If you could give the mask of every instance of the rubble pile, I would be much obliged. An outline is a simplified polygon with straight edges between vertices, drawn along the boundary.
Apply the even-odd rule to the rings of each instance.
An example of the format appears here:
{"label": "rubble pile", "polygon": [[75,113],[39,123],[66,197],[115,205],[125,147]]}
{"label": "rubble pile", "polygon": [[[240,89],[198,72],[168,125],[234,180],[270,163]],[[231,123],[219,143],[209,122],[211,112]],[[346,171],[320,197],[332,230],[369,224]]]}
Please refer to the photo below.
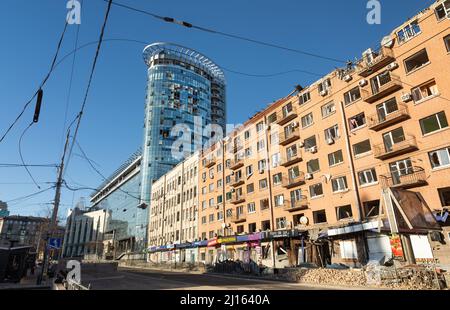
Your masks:
{"label": "rubble pile", "polygon": [[366,279],[365,275],[361,270],[351,269],[340,270],[336,269],[319,268],[311,269],[301,268],[295,275],[296,281],[302,283],[325,284],[329,285],[352,286],[366,286]]}

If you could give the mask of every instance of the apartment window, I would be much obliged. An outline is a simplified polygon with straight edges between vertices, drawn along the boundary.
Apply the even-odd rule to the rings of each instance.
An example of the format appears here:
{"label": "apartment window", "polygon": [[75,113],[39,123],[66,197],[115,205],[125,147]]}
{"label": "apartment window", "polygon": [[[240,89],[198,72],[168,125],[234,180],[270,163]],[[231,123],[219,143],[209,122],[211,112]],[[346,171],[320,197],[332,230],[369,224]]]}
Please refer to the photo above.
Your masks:
{"label": "apartment window", "polygon": [[398,38],[399,44],[401,44],[407,41],[421,33],[421,30],[417,20],[409,24],[404,27],[404,28],[397,32],[397,36]]}
{"label": "apartment window", "polygon": [[242,225],[238,225],[237,228],[237,234],[241,234],[244,233],[244,226]]}
{"label": "apartment window", "polygon": [[265,198],[267,199],[264,199],[260,200],[260,208],[261,210],[265,210],[269,208],[269,199]]}
{"label": "apartment window", "polygon": [[334,192],[339,192],[346,191],[347,189],[347,180],[345,176],[343,176],[341,177],[335,178],[331,180],[333,193]]}
{"label": "apartment window", "polygon": [[214,183],[210,183],[209,186],[209,192],[212,192],[214,189]]}
{"label": "apartment window", "polygon": [[267,180],[265,177],[263,180],[262,178],[259,182],[259,188],[262,189],[266,189],[267,187]]}
{"label": "apartment window", "polygon": [[228,218],[232,217],[232,212],[233,214],[232,209],[227,209],[226,212],[226,217]]}
{"label": "apartment window", "polygon": [[377,94],[379,93],[381,88],[385,85],[392,81],[392,77],[391,76],[390,71],[386,71],[374,77],[370,80],[370,82],[373,94]]}
{"label": "apartment window", "polygon": [[225,162],[225,167],[228,168],[231,166],[231,160],[229,159],[228,158]]}
{"label": "apartment window", "polygon": [[202,180],[205,181],[206,179],[206,172],[203,172],[202,175]]}
{"label": "apartment window", "polygon": [[289,103],[283,107],[282,110],[283,117],[285,117],[289,115],[293,110],[292,103]]}
{"label": "apartment window", "polygon": [[426,83],[421,86],[415,88],[411,90],[413,98],[413,99],[415,103],[419,103],[426,100],[439,94],[437,86],[435,81],[433,80],[431,81]]}
{"label": "apartment window", "polygon": [[273,177],[273,183],[274,185],[278,185],[281,184],[282,180],[282,173],[276,173],[278,174],[274,174]]}
{"label": "apartment window", "polygon": [[282,206],[284,202],[284,196],[285,195],[282,194],[274,196],[274,202],[276,207]]}
{"label": "apartment window", "polygon": [[448,36],[444,37],[444,41],[447,51],[450,52],[450,35],[446,35]]}
{"label": "apartment window", "polygon": [[262,121],[256,124],[256,130],[258,133],[264,129],[264,124]]}
{"label": "apartment window", "polygon": [[226,195],[226,200],[228,201],[232,199],[232,193],[231,192],[227,192]]}
{"label": "apartment window", "polygon": [[286,149],[287,161],[288,159],[288,161],[296,158],[298,153],[297,146],[298,145],[294,144]]}
{"label": "apartment window", "polygon": [[207,187],[202,187],[202,193],[204,196],[207,192]]}
{"label": "apartment window", "polygon": [[248,130],[244,132],[244,139],[247,140],[250,138],[250,131]]}
{"label": "apartment window", "polygon": [[227,175],[226,178],[226,184],[229,184],[231,181],[231,175]]}
{"label": "apartment window", "polygon": [[218,221],[223,220],[223,213],[224,212],[220,211],[218,212],[217,213],[217,219]]}
{"label": "apartment window", "polygon": [[236,208],[236,214],[238,217],[244,214],[244,210],[243,206],[239,206],[237,207]]}
{"label": "apartment window", "polygon": [[219,163],[217,166],[217,172],[221,172],[223,169],[222,163]]}
{"label": "apartment window", "polygon": [[220,178],[217,182],[217,188],[221,188],[223,184],[223,180],[221,179]]}
{"label": "apartment window", "polygon": [[252,233],[256,232],[256,223],[250,223],[248,226],[249,231],[247,232]]}
{"label": "apartment window", "polygon": [[394,145],[403,141],[405,141],[406,138],[402,127],[400,127],[384,134],[383,135],[383,139],[386,152],[389,152],[393,150]]}
{"label": "apartment window", "polygon": [[450,0],[446,0],[435,8],[435,13],[438,20],[442,20],[446,18],[450,18]]}
{"label": "apartment window", "polygon": [[281,159],[280,157],[280,153],[275,153],[277,154],[273,154],[271,158],[272,160],[272,167],[275,168],[279,166],[280,164]]}
{"label": "apartment window", "polygon": [[286,227],[286,218],[284,217],[279,217],[281,218],[276,218],[276,229],[285,229]]}
{"label": "apartment window", "polygon": [[375,200],[371,201],[367,201],[363,203],[363,211],[366,218],[377,216],[380,214],[380,200]]}
{"label": "apartment window", "polygon": [[340,137],[338,124],[335,125],[329,128],[324,131],[325,135],[325,139],[328,140],[333,140],[333,141],[339,138]]}
{"label": "apartment window", "polygon": [[319,159],[313,159],[307,162],[307,172],[310,173],[314,173],[319,171],[320,170]]}
{"label": "apartment window", "polygon": [[278,132],[275,132],[270,134],[270,141],[271,145],[275,145],[279,144],[279,136]]}
{"label": "apartment window", "polygon": [[202,210],[205,210],[207,205],[206,206],[206,201],[202,201]]}
{"label": "apartment window", "polygon": [[313,123],[313,114],[312,112],[302,117],[301,120],[302,127],[305,128],[312,125]]}
{"label": "apartment window", "polygon": [[254,183],[250,183],[252,184],[248,184],[246,187],[247,191],[247,194],[255,192],[254,191]]}
{"label": "apartment window", "polygon": [[288,175],[290,180],[294,180],[298,178],[300,175],[300,171],[298,167],[299,166],[295,166],[295,167],[288,169]]}
{"label": "apartment window", "polygon": [[250,165],[246,167],[246,176],[248,177],[252,175],[253,175],[253,167],[254,166]]}
{"label": "apartment window", "polygon": [[305,150],[310,150],[315,147],[317,146],[316,136],[315,135],[305,139],[304,142],[304,146]]}
{"label": "apartment window", "polygon": [[322,92],[327,92],[331,87],[331,80],[328,78],[324,80],[319,84],[318,85],[318,90],[319,94],[322,94]]}
{"label": "apartment window", "polygon": [[244,152],[245,153],[245,157],[251,157],[252,154],[251,147],[247,148],[246,148]]}
{"label": "apartment window", "polygon": [[206,216],[202,216],[202,224],[206,224],[207,220]]}
{"label": "apartment window", "polygon": [[371,168],[373,169],[369,169],[362,171],[358,172],[358,177],[360,185],[362,186],[376,183],[378,181],[375,168]]}
{"label": "apartment window", "polygon": [[248,213],[255,213],[256,211],[255,203],[253,202],[252,202],[248,204],[247,207]]}
{"label": "apartment window", "polygon": [[419,69],[430,62],[429,61],[428,55],[426,49],[421,50],[421,51],[406,59],[405,62],[406,73],[410,73],[411,72]]}
{"label": "apartment window", "polygon": [[305,104],[306,103],[311,100],[310,92],[308,91],[303,93],[299,96],[299,105]]}
{"label": "apartment window", "polygon": [[345,93],[344,94],[344,101],[345,105],[348,105],[360,99],[361,98],[361,94],[360,89],[358,86]]}
{"label": "apartment window", "polygon": [[258,161],[258,170],[259,172],[263,172],[266,168],[266,160],[263,159],[263,160]]}
{"label": "apartment window", "polygon": [[366,124],[366,120],[364,112],[361,113],[356,115],[350,118],[349,119],[349,124],[350,130],[354,130],[362,127]]}
{"label": "apartment window", "polygon": [[218,196],[217,197],[217,203],[219,204],[223,202],[223,197],[224,196],[220,195]]}
{"label": "apartment window", "polygon": [[321,196],[323,195],[323,188],[321,183],[317,183],[310,186],[309,187],[310,196],[311,198]]}
{"label": "apartment window", "polygon": [[443,207],[447,207],[450,206],[450,187],[445,187],[447,188],[439,188],[438,191],[441,202],[441,204]]}
{"label": "apartment window", "polygon": [[211,179],[214,178],[214,168],[211,168],[209,171],[209,176]]}
{"label": "apartment window", "polygon": [[354,156],[363,155],[361,154],[367,153],[371,151],[371,147],[370,140],[368,139],[353,145],[353,148]]}
{"label": "apartment window", "polygon": [[327,221],[326,213],[325,210],[319,210],[317,211],[313,211],[313,220],[315,224],[324,223],[328,222]]}
{"label": "apartment window", "polygon": [[431,165],[433,169],[437,168],[446,167],[450,166],[450,147],[446,147],[448,148],[444,148],[434,151],[428,153],[430,159]]}
{"label": "apartment window", "polygon": [[343,155],[342,150],[339,150],[330,154],[328,154],[328,158],[329,164],[330,167],[338,164],[343,162]]}
{"label": "apartment window", "polygon": [[344,205],[346,206],[341,206],[336,208],[336,213],[338,221],[339,220],[347,219],[352,217],[352,210],[351,205]]}
{"label": "apartment window", "polygon": [[214,214],[210,214],[209,217],[209,222],[213,222],[214,220]]}
{"label": "apartment window", "polygon": [[420,124],[423,135],[434,132],[441,129],[448,127],[448,124],[446,116],[444,112],[444,111],[437,113],[427,117],[420,120]]}
{"label": "apartment window", "polygon": [[267,120],[268,124],[269,124],[273,123],[277,121],[277,116],[276,112],[268,116]]}
{"label": "apartment window", "polygon": [[270,230],[270,220],[265,220],[267,221],[262,221],[261,224],[261,230],[264,231]]}
{"label": "apartment window", "polygon": [[336,107],[334,102],[331,102],[326,104],[321,107],[322,115],[323,118],[325,118],[335,113],[336,111]]}
{"label": "apartment window", "polygon": [[209,205],[210,207],[214,206],[214,198],[210,198],[209,201]]}
{"label": "apartment window", "polygon": [[262,139],[263,140],[259,140],[257,143],[257,151],[259,152],[263,150],[264,150],[265,145],[265,141]]}

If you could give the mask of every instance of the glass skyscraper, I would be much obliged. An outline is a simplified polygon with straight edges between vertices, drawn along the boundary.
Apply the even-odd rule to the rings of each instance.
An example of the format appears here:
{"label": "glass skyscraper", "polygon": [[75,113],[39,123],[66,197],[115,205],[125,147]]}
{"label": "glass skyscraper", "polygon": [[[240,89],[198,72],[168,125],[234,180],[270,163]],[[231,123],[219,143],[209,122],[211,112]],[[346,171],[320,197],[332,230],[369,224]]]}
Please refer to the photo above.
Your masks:
{"label": "glass skyscraper", "polygon": [[[194,50],[179,45],[168,43],[155,43],[146,47],[143,52],[144,60],[148,68],[148,81],[146,93],[144,134],[143,139],[141,175],[141,198],[143,203],[150,205],[151,184],[170,170],[187,156],[200,148],[213,137],[220,138],[222,134],[225,134],[226,116],[225,80],[223,72],[217,65],[205,56]],[[221,129],[221,135],[217,129],[218,125]],[[216,126],[209,130],[208,125]],[[143,215],[142,220],[149,220]]]}

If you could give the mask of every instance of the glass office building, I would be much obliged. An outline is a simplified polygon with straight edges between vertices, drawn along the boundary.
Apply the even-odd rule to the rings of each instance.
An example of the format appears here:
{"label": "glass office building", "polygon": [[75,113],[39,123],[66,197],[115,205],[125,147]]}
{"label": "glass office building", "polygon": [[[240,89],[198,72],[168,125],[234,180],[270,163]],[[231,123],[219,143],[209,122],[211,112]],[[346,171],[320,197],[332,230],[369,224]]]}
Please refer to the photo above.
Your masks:
{"label": "glass office building", "polygon": [[194,50],[179,45],[167,43],[155,43],[146,47],[143,52],[144,60],[148,68],[148,79],[145,108],[145,117],[141,174],[142,178],[141,187],[141,197],[143,202],[149,206],[152,181],[153,182],[166,173],[186,157],[199,149],[213,137],[213,139],[220,138],[225,132],[226,120],[225,79],[222,70],[207,57]]}

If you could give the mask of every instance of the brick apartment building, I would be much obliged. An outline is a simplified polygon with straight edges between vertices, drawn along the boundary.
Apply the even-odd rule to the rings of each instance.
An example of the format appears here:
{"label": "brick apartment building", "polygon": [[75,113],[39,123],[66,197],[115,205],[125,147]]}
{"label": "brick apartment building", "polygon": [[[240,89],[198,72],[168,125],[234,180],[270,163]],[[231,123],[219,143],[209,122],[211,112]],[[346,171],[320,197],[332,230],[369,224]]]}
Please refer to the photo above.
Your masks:
{"label": "brick apartment building", "polygon": [[361,60],[342,69],[337,69],[308,87],[300,87],[253,117],[223,140],[201,153],[199,166],[198,251],[200,261],[211,263],[220,258],[247,259],[278,267],[311,261],[323,264],[337,262],[359,265],[371,259],[390,258],[398,242],[402,249],[394,256],[402,256],[409,262],[427,262],[433,260],[443,264],[450,264],[450,231],[447,216],[450,203],[450,143],[448,122],[450,118],[450,0],[437,2],[404,23],[383,39],[378,49],[365,51]]}

